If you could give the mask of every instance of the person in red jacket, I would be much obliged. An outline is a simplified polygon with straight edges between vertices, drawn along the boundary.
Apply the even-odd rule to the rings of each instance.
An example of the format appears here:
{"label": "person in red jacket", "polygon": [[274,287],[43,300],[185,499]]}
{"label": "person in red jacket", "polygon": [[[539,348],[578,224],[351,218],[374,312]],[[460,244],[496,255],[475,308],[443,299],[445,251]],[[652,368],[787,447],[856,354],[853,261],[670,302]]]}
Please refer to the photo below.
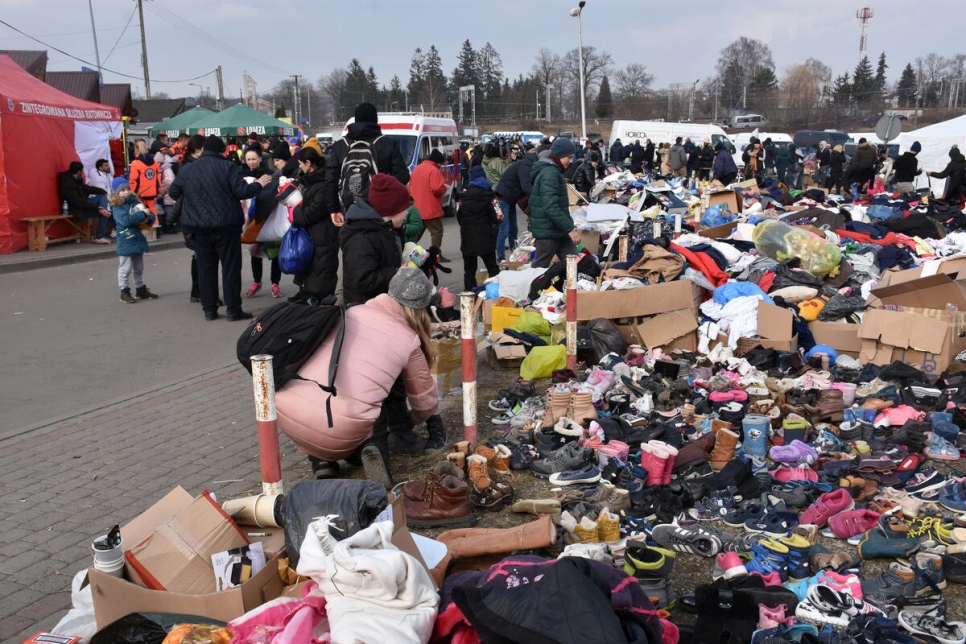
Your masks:
{"label": "person in red jacket", "polygon": [[[445,193],[447,188],[444,178],[440,169],[445,160],[439,149],[435,148],[431,152],[429,158],[420,163],[412,172],[409,185],[411,195],[415,206],[419,212],[425,226],[424,232],[429,231],[431,238],[431,245],[441,248],[443,236],[443,216],[442,197]],[[450,261],[441,257],[439,261]]]}

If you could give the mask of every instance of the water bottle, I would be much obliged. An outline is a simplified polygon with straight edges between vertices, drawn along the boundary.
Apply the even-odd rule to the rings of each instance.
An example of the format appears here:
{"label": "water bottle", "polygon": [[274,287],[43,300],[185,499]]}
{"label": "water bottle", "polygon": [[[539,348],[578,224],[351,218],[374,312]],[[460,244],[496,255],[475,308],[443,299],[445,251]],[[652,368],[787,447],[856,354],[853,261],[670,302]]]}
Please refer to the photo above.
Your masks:
{"label": "water bottle", "polygon": [[62,211],[61,211],[63,216],[68,216],[69,214],[67,201],[63,199],[62,204]]}

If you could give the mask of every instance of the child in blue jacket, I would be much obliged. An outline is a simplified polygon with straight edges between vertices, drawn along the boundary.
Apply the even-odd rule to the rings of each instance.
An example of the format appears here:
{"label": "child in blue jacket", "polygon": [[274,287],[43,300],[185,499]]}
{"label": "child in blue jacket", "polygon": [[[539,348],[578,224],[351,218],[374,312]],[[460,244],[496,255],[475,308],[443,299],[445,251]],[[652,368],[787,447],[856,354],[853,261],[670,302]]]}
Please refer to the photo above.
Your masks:
{"label": "child in blue jacket", "polygon": [[[151,212],[131,191],[129,184],[124,179],[115,181],[114,190],[108,200],[112,207],[112,212],[116,227],[116,250],[119,256],[118,280],[120,289],[120,303],[134,303],[139,299],[155,299],[159,298],[145,286],[143,280],[143,254],[148,251],[148,242],[140,228],[141,224],[153,225],[155,216]],[[132,274],[136,290],[132,297],[130,286]]]}

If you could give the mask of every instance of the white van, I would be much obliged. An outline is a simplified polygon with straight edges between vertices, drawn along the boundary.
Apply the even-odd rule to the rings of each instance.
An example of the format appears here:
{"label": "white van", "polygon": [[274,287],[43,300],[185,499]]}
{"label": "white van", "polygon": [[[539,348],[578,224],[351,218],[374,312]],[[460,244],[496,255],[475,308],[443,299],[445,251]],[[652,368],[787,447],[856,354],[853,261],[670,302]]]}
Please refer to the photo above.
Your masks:
{"label": "white van", "polygon": [[534,145],[538,145],[546,136],[541,132],[537,131],[503,131],[501,132],[495,132],[489,135],[487,139],[495,137],[500,138],[513,139],[519,136],[524,144],[532,142]]}
{"label": "white van", "polygon": [[320,132],[316,134],[316,138],[320,143],[324,143],[331,144],[336,141],[342,138],[341,133],[329,131],[330,132]]}
{"label": "white van", "polygon": [[646,139],[650,139],[655,146],[665,142],[674,144],[677,137],[681,136],[683,140],[689,138],[699,147],[704,139],[710,139],[713,146],[720,142],[724,144],[729,151],[734,152],[734,146],[723,129],[715,125],[692,123],[674,123],[659,121],[632,121],[616,120],[613,124],[609,140],[612,144],[619,137],[625,146],[638,139],[643,146]]}
{"label": "white van", "polygon": [[749,128],[754,129],[765,125],[769,122],[764,116],[757,114],[743,114],[739,115],[731,116],[731,127],[740,129]]}
{"label": "white van", "polygon": [[[430,152],[435,148],[440,149],[446,161],[440,168],[446,182],[447,190],[442,199],[442,204],[448,215],[457,201],[457,192],[460,181],[458,158],[459,137],[456,122],[451,118],[437,117],[414,113],[380,112],[378,116],[378,123],[384,135],[398,142],[403,157],[411,173],[419,163],[429,158]],[[350,118],[342,132],[343,137],[348,133],[348,125],[355,121]]]}

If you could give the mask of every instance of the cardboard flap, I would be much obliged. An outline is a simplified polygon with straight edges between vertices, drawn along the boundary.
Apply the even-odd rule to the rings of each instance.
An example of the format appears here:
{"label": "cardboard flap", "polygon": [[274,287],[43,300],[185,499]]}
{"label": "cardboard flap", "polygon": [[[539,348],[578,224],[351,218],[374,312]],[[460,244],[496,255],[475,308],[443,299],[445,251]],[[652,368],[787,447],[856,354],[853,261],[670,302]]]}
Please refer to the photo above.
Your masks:
{"label": "cardboard flap", "polygon": [[774,340],[790,340],[793,336],[793,329],[792,325],[793,317],[790,310],[760,301],[758,307],[757,334],[764,338]]}
{"label": "cardboard flap", "polygon": [[690,310],[679,310],[665,313],[646,319],[637,325],[638,335],[647,347],[664,347],[676,339],[694,331],[698,328],[698,320]]}
{"label": "cardboard flap", "polygon": [[125,525],[121,527],[121,532],[124,548],[129,549],[150,537],[158,527],[166,523],[187,507],[194,501],[194,497],[181,487],[178,486],[138,516]]}
{"label": "cardboard flap", "polygon": [[[910,313],[882,310],[871,310],[866,313],[859,330],[859,336],[865,341],[876,341],[892,347],[914,349],[937,355],[943,351],[950,328],[948,321]],[[871,350],[867,342],[863,342],[863,357],[867,356]]]}
{"label": "cardboard flap", "polygon": [[688,280],[679,280],[671,282],[661,283],[632,289],[595,292],[577,290],[577,320],[582,321],[598,318],[612,319],[648,316],[675,310],[691,309],[693,305],[692,282]]}
{"label": "cardboard flap", "polygon": [[945,310],[948,304],[952,304],[958,311],[966,311],[966,281],[955,280],[947,274],[940,273],[935,275],[892,284],[872,289],[871,294],[886,305],[899,305],[922,308]]}

